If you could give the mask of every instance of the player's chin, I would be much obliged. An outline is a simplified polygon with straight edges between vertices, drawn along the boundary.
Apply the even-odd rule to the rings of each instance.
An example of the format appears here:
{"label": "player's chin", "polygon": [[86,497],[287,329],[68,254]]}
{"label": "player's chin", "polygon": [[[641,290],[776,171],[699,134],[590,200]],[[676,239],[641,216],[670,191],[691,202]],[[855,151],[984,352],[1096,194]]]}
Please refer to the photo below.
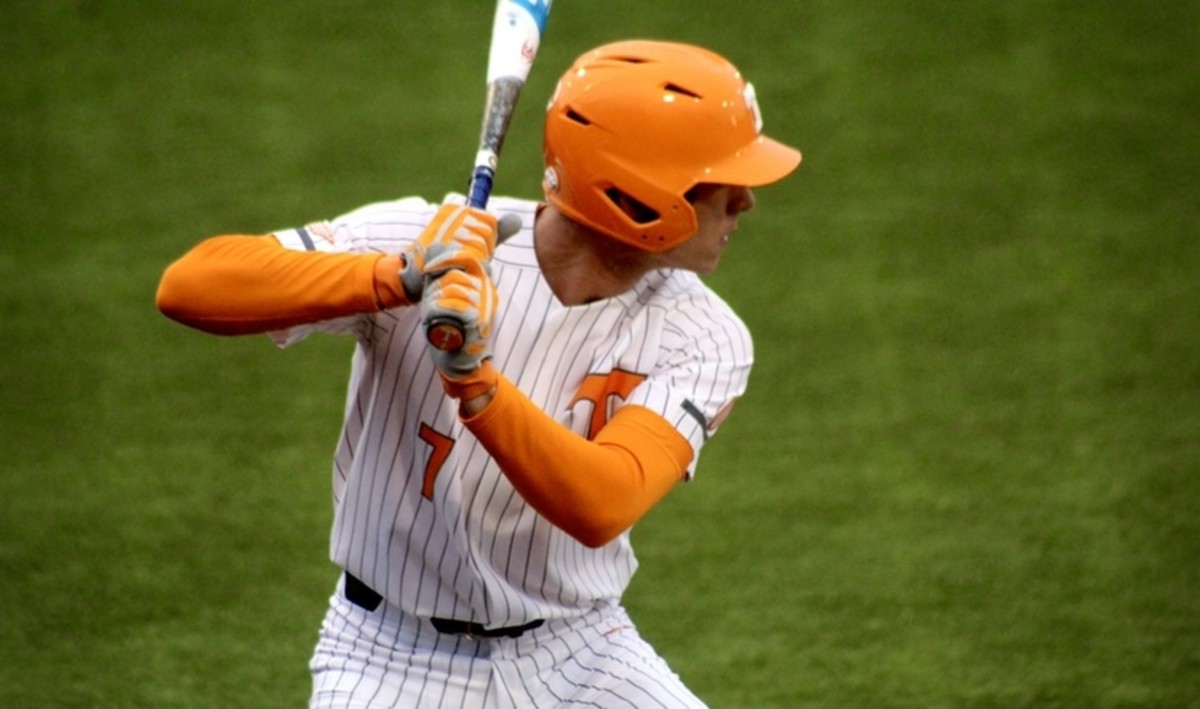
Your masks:
{"label": "player's chin", "polygon": [[728,234],[717,240],[699,254],[697,259],[699,262],[696,272],[703,274],[710,273],[716,270],[720,264],[723,255],[730,242]]}
{"label": "player's chin", "polygon": [[696,259],[689,270],[701,275],[706,275],[716,271],[720,263],[721,257],[720,251],[716,251],[702,259]]}
{"label": "player's chin", "polygon": [[730,244],[728,235],[717,235],[710,233],[696,236],[675,249],[664,254],[667,266],[694,272],[702,275],[713,272],[719,265],[724,250]]}

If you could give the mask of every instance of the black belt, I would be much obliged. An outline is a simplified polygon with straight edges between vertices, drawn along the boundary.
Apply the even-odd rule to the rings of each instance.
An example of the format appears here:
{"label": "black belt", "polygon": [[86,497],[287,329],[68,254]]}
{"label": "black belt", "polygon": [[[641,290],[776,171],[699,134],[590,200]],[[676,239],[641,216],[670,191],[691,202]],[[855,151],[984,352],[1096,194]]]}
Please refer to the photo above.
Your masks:
{"label": "black belt", "polygon": [[[478,623],[442,618],[431,618],[430,621],[437,631],[447,634],[464,634],[473,638],[496,638],[500,637],[515,638],[544,624],[544,620],[540,619],[522,625],[496,628],[487,628]],[[375,611],[382,602],[382,596],[351,574],[346,571],[344,582],[344,593],[346,598],[355,605],[368,611]]]}
{"label": "black belt", "polygon": [[378,608],[382,600],[382,596],[369,587],[363,582],[351,574],[347,572],[344,575],[344,593],[347,600],[359,607],[372,612]]}
{"label": "black belt", "polygon": [[442,633],[449,634],[464,634],[473,638],[496,638],[501,637],[514,638],[519,637],[528,631],[544,625],[544,620],[540,619],[521,625],[495,628],[487,628],[478,623],[433,617],[430,620],[435,629]]}

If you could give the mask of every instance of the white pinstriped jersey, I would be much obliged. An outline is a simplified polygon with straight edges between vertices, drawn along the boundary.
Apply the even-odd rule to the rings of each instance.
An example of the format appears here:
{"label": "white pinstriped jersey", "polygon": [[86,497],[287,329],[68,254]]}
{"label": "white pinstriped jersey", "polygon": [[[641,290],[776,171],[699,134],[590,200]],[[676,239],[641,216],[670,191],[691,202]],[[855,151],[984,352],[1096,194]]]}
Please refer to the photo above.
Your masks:
{"label": "white pinstriped jersey", "polygon": [[[626,533],[600,549],[588,549],[545,520],[522,500],[478,441],[457,419],[457,403],[444,395],[419,327],[419,308],[410,307],[297,327],[271,336],[283,347],[316,332],[351,333],[357,337],[341,435],[333,466],[334,523],[331,540],[331,559],[404,611],[422,617],[447,617],[499,626],[519,625],[535,619],[577,616],[604,602],[619,599],[638,565]],[[492,340],[495,366],[542,410],[580,435],[593,434],[620,405],[638,404],[662,414],[699,451],[729,406],[745,389],[753,357],[749,332],[733,311],[693,273],[669,270],[651,272],[627,293],[591,304],[565,307],[556,299],[539,270],[533,247],[532,227],[538,202],[493,196],[489,211],[521,215],[524,228],[497,249],[490,269],[501,299]],[[275,233],[287,248],[332,251],[399,253],[418,236],[438,207],[418,197],[369,205],[333,220]]]}

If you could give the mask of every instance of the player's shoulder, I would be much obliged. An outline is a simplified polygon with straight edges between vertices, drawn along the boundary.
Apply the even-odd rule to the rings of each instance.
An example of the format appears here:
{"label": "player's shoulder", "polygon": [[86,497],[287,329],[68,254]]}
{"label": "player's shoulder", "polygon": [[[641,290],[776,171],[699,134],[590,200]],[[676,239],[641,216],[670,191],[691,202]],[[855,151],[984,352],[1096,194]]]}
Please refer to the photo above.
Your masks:
{"label": "player's shoulder", "polygon": [[[420,196],[410,196],[373,202],[356,208],[338,217],[336,221],[408,221],[413,220],[428,221],[442,204],[466,204],[466,195],[456,192],[449,192],[437,203]],[[539,201],[498,195],[489,198],[487,210],[496,214],[514,213],[532,219],[540,205]]]}
{"label": "player's shoulder", "polygon": [[521,215],[535,216],[542,203],[537,200],[501,195],[494,195],[488,200],[487,210],[499,216],[508,213],[514,213]]}
{"label": "player's shoulder", "polygon": [[[415,239],[432,219],[441,205],[445,203],[465,204],[465,194],[451,192],[435,203],[421,196],[408,196],[364,204],[325,222],[317,223],[319,233],[328,234],[332,250],[369,251],[397,251]],[[507,197],[494,197],[489,201],[488,210],[498,215],[509,213],[517,214],[530,233],[539,205],[537,201]]]}
{"label": "player's shoulder", "polygon": [[436,211],[438,205],[431,202],[420,196],[407,196],[399,198],[372,202],[353,209],[337,217],[332,221],[352,225],[400,223],[426,223]]}
{"label": "player's shoulder", "polygon": [[737,340],[749,348],[751,339],[749,330],[744,321],[727,301],[695,273],[676,269],[655,271],[643,284],[647,291],[642,297],[651,299],[667,311],[666,322],[681,334],[689,337],[710,338],[726,341]]}
{"label": "player's shoulder", "polygon": [[542,201],[499,195],[494,195],[488,200],[487,210],[498,218],[513,214],[520,219],[521,228],[496,249],[493,263],[499,266],[513,266],[522,268],[535,269],[539,268],[537,257],[534,249],[533,232],[538,213],[542,206]]}
{"label": "player's shoulder", "polygon": [[532,247],[532,238],[533,230],[539,211],[543,205],[541,201],[508,196],[494,195],[488,200],[487,211],[500,218],[510,215],[520,218],[521,227],[517,234],[510,238],[509,242],[513,244],[520,244],[527,241],[527,246]]}
{"label": "player's shoulder", "polygon": [[325,230],[332,235],[333,249],[357,252],[396,252],[416,238],[432,218],[437,209],[436,205],[419,196],[410,196],[396,199],[372,202],[351,210],[324,223]]}
{"label": "player's shoulder", "polygon": [[674,308],[698,308],[710,310],[719,315],[739,318],[733,308],[720,294],[693,272],[676,269],[665,269],[654,272],[646,282],[647,287],[652,290],[657,298],[671,303]]}

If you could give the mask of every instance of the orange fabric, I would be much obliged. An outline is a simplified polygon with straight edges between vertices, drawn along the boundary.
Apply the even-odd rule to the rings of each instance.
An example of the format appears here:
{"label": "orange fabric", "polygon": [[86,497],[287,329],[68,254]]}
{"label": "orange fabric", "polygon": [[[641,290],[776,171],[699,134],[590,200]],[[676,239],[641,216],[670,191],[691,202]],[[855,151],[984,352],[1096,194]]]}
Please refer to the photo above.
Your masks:
{"label": "orange fabric", "polygon": [[223,335],[239,335],[268,332],[310,322],[407,305],[398,274],[403,262],[400,256],[295,251],[282,246],[273,236],[218,236],[203,241],[165,270],[156,297],[158,309],[173,320],[203,331]]}
{"label": "orange fabric", "polygon": [[413,304],[405,293],[399,274],[405,263],[404,257],[393,255],[386,255],[375,260],[374,277],[374,295],[379,311]]}
{"label": "orange fabric", "polygon": [[440,373],[445,393],[453,398],[467,401],[494,392],[500,378],[500,372],[491,364],[490,360],[485,360],[478,369],[465,377],[457,378],[451,378],[444,373]]}
{"label": "orange fabric", "polygon": [[629,528],[665,496],[681,480],[694,452],[684,437],[656,413],[636,405],[623,406],[591,442],[559,424],[535,406],[508,380],[500,375],[493,401],[478,414],[463,421],[491,454],[519,494],[545,518],[590,548],[607,544]]}

